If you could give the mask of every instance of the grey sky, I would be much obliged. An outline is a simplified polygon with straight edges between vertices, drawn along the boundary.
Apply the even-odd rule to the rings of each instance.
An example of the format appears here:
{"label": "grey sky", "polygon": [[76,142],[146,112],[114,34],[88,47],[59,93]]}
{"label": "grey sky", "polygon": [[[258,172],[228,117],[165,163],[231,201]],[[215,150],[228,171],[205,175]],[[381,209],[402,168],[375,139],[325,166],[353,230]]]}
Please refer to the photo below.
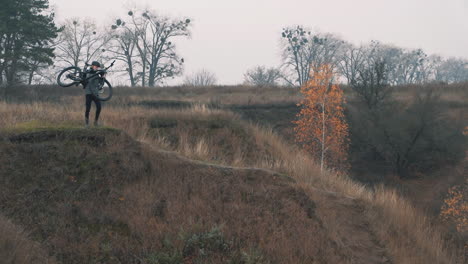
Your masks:
{"label": "grey sky", "polygon": [[280,57],[278,42],[283,26],[301,24],[323,32],[332,32],[356,44],[374,39],[383,42],[409,48],[421,48],[431,54],[435,53],[445,56],[453,56],[468,57],[468,0],[291,0],[236,0],[232,1],[218,0],[131,0],[49,0],[55,9],[58,20],[74,17],[94,18],[97,22],[110,24],[116,16],[124,17],[131,2],[143,7],[150,7],[161,14],[193,18],[192,39],[177,42],[180,55],[186,58],[185,72],[189,73],[204,68],[216,73],[220,83],[225,84],[241,83],[246,69],[256,65],[278,66]]}

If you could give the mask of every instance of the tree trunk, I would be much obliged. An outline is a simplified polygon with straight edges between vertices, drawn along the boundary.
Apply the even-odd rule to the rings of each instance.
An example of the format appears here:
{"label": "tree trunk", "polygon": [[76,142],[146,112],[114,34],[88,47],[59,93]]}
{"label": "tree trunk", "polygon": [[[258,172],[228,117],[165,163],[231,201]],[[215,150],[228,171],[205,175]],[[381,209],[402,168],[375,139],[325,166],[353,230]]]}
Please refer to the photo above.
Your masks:
{"label": "tree trunk", "polygon": [[150,69],[148,81],[148,86],[150,87],[154,87],[155,85],[155,70],[154,70],[152,65],[151,64]]}
{"label": "tree trunk", "polygon": [[154,65],[150,64],[150,67],[148,79],[148,86],[150,87],[154,87],[154,73],[153,66]]}
{"label": "tree trunk", "polygon": [[0,67],[0,86],[4,85],[3,84],[3,67]]}
{"label": "tree trunk", "polygon": [[32,82],[34,75],[35,70],[31,70],[29,74],[28,81],[28,85],[31,85],[32,83]]}
{"label": "tree trunk", "polygon": [[16,68],[14,64],[13,64],[7,72],[6,76],[6,80],[8,85],[16,83],[15,82]]}
{"label": "tree trunk", "polygon": [[325,114],[325,102],[322,102],[322,106],[321,104],[322,110],[322,134],[321,151],[321,173],[323,173],[324,164],[325,148],[325,137],[326,133],[325,131],[326,127]]}
{"label": "tree trunk", "polygon": [[146,56],[143,60],[142,64],[143,68],[142,73],[142,87],[145,87],[146,85],[145,81],[146,73]]}
{"label": "tree trunk", "polygon": [[129,78],[131,83],[131,87],[135,87],[136,85],[134,76],[133,71],[133,63],[131,57],[132,56],[128,56],[127,58],[127,62]]}
{"label": "tree trunk", "polygon": [[9,84],[3,86],[3,100],[6,101],[7,101],[7,93],[8,85]]}
{"label": "tree trunk", "polygon": [[131,85],[131,87],[135,87],[136,85],[135,80],[133,74],[133,69],[128,69],[130,70],[129,74]]}

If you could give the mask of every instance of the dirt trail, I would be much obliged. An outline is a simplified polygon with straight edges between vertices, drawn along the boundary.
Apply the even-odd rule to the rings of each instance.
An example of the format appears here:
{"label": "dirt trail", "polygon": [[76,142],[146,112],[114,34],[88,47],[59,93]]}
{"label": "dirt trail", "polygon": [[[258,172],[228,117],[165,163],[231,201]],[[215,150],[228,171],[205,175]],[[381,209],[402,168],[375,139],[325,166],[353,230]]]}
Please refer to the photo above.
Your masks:
{"label": "dirt trail", "polygon": [[332,239],[336,241],[341,253],[346,256],[349,263],[393,263],[390,256],[385,247],[379,240],[373,230],[366,213],[366,209],[362,202],[358,200],[341,196],[338,194],[317,191],[309,194],[317,203],[317,212],[319,216],[326,225]]}

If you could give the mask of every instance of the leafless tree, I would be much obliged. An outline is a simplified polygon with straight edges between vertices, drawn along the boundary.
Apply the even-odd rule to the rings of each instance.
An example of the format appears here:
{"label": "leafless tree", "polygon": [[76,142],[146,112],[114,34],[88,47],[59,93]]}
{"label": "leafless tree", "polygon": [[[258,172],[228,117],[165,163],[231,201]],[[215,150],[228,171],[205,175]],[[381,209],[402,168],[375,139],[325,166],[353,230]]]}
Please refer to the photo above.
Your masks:
{"label": "leafless tree", "polygon": [[127,27],[125,22],[118,18],[115,25],[112,25],[112,39],[109,46],[109,53],[112,54],[115,59],[124,63],[125,65],[125,71],[128,75],[129,80],[132,87],[136,86],[139,78],[137,77],[142,77],[141,75],[137,75],[138,71],[137,66],[141,66],[141,61],[138,56],[137,51],[136,45],[138,40],[136,29],[135,27]]}
{"label": "leafless tree", "polygon": [[366,56],[374,56],[384,62],[386,66],[387,76],[387,82],[392,85],[398,85],[424,83],[430,81],[432,74],[433,61],[429,57],[423,50],[419,49],[411,50],[413,49],[405,49],[394,46],[381,44],[373,40],[367,49],[368,51]]}
{"label": "leafless tree", "polygon": [[41,63],[36,60],[31,60],[29,63],[29,71],[27,75],[27,79],[26,82],[28,85],[37,84],[49,84],[54,82],[55,80],[55,76],[51,70],[51,66],[45,63]]}
{"label": "leafless tree", "polygon": [[181,73],[184,59],[179,57],[176,52],[176,47],[173,41],[180,37],[190,37],[190,19],[175,19],[158,15],[151,11],[147,10],[138,14],[132,11],[127,12],[130,18],[127,23],[122,19],[118,19],[116,25],[113,26],[114,29],[121,27],[125,28],[129,38],[133,34],[133,42],[138,52],[141,64],[141,71],[136,74],[140,77],[142,86],[154,86],[159,82],[161,82],[168,78],[173,78]]}
{"label": "leafless tree", "polygon": [[421,49],[413,50],[402,50],[398,59],[398,66],[395,70],[394,77],[394,81],[396,85],[405,84],[410,84],[421,83],[425,81],[425,75],[424,77],[423,67],[425,63],[427,56]]}
{"label": "leafless tree", "polygon": [[361,46],[357,47],[351,44],[343,45],[343,51],[342,56],[337,66],[340,74],[346,79],[348,84],[350,84],[355,81],[358,76],[358,72],[362,67],[367,54],[366,55],[365,47]]}
{"label": "leafless tree", "polygon": [[34,83],[42,83],[44,78],[47,74],[50,67],[51,66],[47,63],[39,62],[41,61],[34,59],[32,59],[25,63],[29,66],[27,66],[27,75],[24,76],[28,79],[24,80],[21,81],[30,85]]}
{"label": "leafless tree", "polygon": [[448,83],[453,83],[457,82],[468,81],[468,60],[460,58],[449,58],[444,60],[440,58],[439,64],[436,68],[435,79],[436,81],[440,81]]}
{"label": "leafless tree", "polygon": [[92,60],[96,60],[100,58],[106,50],[106,46],[112,36],[103,31],[98,31],[97,27],[94,22],[88,20],[74,19],[69,19],[64,23],[62,32],[58,35],[56,54],[57,58],[66,63],[73,66],[79,66],[80,63],[88,62]]}
{"label": "leafless tree", "polygon": [[184,85],[191,86],[211,86],[216,84],[217,80],[215,74],[205,69],[203,69],[193,74],[186,77],[184,81]]}
{"label": "leafless tree", "polygon": [[244,79],[245,83],[249,85],[260,86],[274,86],[278,85],[278,81],[282,79],[282,75],[279,69],[275,68],[267,68],[264,66],[256,66],[256,67],[249,69],[244,75]]}
{"label": "leafless tree", "polygon": [[310,70],[314,68],[318,69],[320,65],[328,64],[332,66],[333,68],[337,66],[344,41],[333,35],[328,33],[318,33],[312,34],[312,32],[301,26],[292,27],[284,28],[282,34],[282,53],[283,66],[285,70],[289,70],[291,76],[295,76],[292,80],[288,80],[289,83],[293,83],[298,85],[302,85],[309,80],[311,74]]}
{"label": "leafless tree", "polygon": [[359,100],[366,105],[368,110],[373,111],[379,108],[387,101],[391,94],[392,89],[388,83],[388,74],[386,65],[384,60],[380,58],[369,57],[363,61],[357,69],[357,72],[355,78],[351,80],[350,85],[355,92]]}

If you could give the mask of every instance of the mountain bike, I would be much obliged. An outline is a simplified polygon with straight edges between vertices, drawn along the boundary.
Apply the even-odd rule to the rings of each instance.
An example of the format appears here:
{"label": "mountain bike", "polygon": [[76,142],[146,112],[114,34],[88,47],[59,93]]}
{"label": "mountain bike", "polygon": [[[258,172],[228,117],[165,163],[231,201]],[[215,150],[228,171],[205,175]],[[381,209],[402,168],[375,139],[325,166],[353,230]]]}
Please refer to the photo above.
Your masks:
{"label": "mountain bike", "polygon": [[86,71],[90,65],[86,62],[82,71],[79,67],[73,66],[63,69],[59,74],[57,78],[57,82],[59,86],[64,87],[69,87],[75,85],[77,86],[81,84],[84,88],[86,85],[88,80],[99,74],[99,82],[98,93],[97,97],[98,97],[100,101],[107,101],[111,99],[113,93],[112,86],[109,81],[105,77],[109,68],[113,67],[115,60],[109,65],[111,66],[99,70],[94,74],[87,76]]}

